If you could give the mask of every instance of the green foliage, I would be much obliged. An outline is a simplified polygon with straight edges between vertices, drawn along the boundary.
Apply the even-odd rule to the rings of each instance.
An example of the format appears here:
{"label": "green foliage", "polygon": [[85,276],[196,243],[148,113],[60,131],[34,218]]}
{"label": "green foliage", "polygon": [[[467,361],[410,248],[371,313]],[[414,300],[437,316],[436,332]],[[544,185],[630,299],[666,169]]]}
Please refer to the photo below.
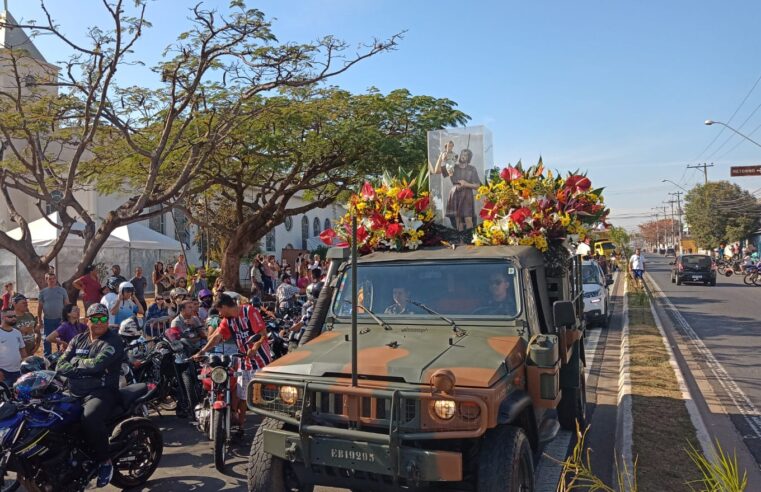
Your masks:
{"label": "green foliage", "polygon": [[719,181],[696,186],[685,197],[685,216],[690,228],[690,233],[700,248],[713,249],[721,243],[744,239],[758,227],[758,217],[759,207],[756,201],[755,197],[735,184],[724,181]]}
{"label": "green foliage", "polygon": [[629,245],[631,241],[630,235],[628,233],[623,227],[619,227],[611,226],[609,229],[609,235],[610,239],[622,252],[625,257],[628,258],[630,254],[630,250]]}
{"label": "green foliage", "polygon": [[[693,482],[688,483],[691,490],[700,490],[702,492],[741,492],[747,489],[747,473],[744,469],[741,475],[735,451],[731,456],[724,452],[718,440],[716,440],[716,460],[712,462],[708,459],[690,443],[690,448],[687,452],[692,460],[701,472],[702,478]],[[693,486],[698,486],[697,489]]]}

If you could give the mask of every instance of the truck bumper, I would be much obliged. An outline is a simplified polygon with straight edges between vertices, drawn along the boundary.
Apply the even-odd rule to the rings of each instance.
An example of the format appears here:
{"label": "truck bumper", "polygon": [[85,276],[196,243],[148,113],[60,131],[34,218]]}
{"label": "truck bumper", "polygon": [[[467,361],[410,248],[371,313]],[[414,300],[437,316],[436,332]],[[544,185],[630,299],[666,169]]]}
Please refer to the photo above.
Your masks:
{"label": "truck bumper", "polygon": [[[402,446],[398,447],[398,452],[393,453],[390,445],[364,442],[318,436],[310,436],[304,440],[295,432],[282,430],[264,429],[263,444],[264,451],[280,458],[294,462],[309,462],[315,465],[358,471],[388,476],[393,475],[393,470],[397,468],[400,478],[410,482],[425,482],[462,481],[462,453],[446,451],[434,451]],[[395,454],[399,462],[398,468],[392,462]]]}

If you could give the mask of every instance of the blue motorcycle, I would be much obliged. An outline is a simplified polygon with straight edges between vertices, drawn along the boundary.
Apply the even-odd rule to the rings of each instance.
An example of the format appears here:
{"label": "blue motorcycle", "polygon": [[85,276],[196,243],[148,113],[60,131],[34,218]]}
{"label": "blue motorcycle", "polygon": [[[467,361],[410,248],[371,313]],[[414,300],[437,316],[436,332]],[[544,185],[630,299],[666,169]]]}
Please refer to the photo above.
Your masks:
{"label": "blue motorcycle", "polygon": [[[97,465],[81,431],[82,404],[80,399],[66,394],[62,382],[54,371],[43,370],[25,374],[14,385],[16,400],[0,402],[0,473],[4,488],[8,487],[7,472],[16,472],[16,482],[30,492],[81,492],[97,474]],[[159,428],[145,417],[145,404],[155,390],[155,385],[141,384],[130,385],[119,390],[121,402],[113,411],[109,423],[109,450],[114,468],[111,484],[122,489],[137,487],[145,483],[157,468],[163,452],[163,440]]]}

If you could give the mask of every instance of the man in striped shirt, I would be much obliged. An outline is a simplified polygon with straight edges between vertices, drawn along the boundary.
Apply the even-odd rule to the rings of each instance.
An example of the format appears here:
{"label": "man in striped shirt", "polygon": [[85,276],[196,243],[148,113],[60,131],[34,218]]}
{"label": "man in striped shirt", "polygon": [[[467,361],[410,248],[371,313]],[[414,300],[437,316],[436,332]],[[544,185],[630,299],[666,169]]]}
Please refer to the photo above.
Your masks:
{"label": "man in striped shirt", "polygon": [[[242,360],[241,375],[237,379],[236,391],[231,392],[232,404],[236,423],[239,427],[238,435],[243,433],[247,408],[246,403],[246,392],[247,386],[256,370],[261,369],[271,362],[272,356],[267,339],[266,326],[258,309],[250,304],[238,306],[234,298],[226,294],[222,294],[215,305],[222,319],[218,327],[202,349],[193,357],[199,359],[206,353],[223,341],[233,340],[237,346],[239,352],[248,355]],[[251,338],[255,335],[260,335],[256,341]]]}

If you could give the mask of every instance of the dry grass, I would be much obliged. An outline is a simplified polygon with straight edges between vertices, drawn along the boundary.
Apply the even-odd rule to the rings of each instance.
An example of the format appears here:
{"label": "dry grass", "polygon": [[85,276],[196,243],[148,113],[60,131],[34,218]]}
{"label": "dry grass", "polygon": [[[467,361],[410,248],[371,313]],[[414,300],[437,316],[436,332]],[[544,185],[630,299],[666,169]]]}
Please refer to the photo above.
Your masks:
{"label": "dry grass", "polygon": [[638,460],[637,479],[640,490],[688,490],[687,483],[698,479],[700,474],[687,452],[691,445],[698,446],[694,431],[662,338],[654,322],[646,293],[639,289],[628,293],[632,391],[633,437],[633,454]]}

